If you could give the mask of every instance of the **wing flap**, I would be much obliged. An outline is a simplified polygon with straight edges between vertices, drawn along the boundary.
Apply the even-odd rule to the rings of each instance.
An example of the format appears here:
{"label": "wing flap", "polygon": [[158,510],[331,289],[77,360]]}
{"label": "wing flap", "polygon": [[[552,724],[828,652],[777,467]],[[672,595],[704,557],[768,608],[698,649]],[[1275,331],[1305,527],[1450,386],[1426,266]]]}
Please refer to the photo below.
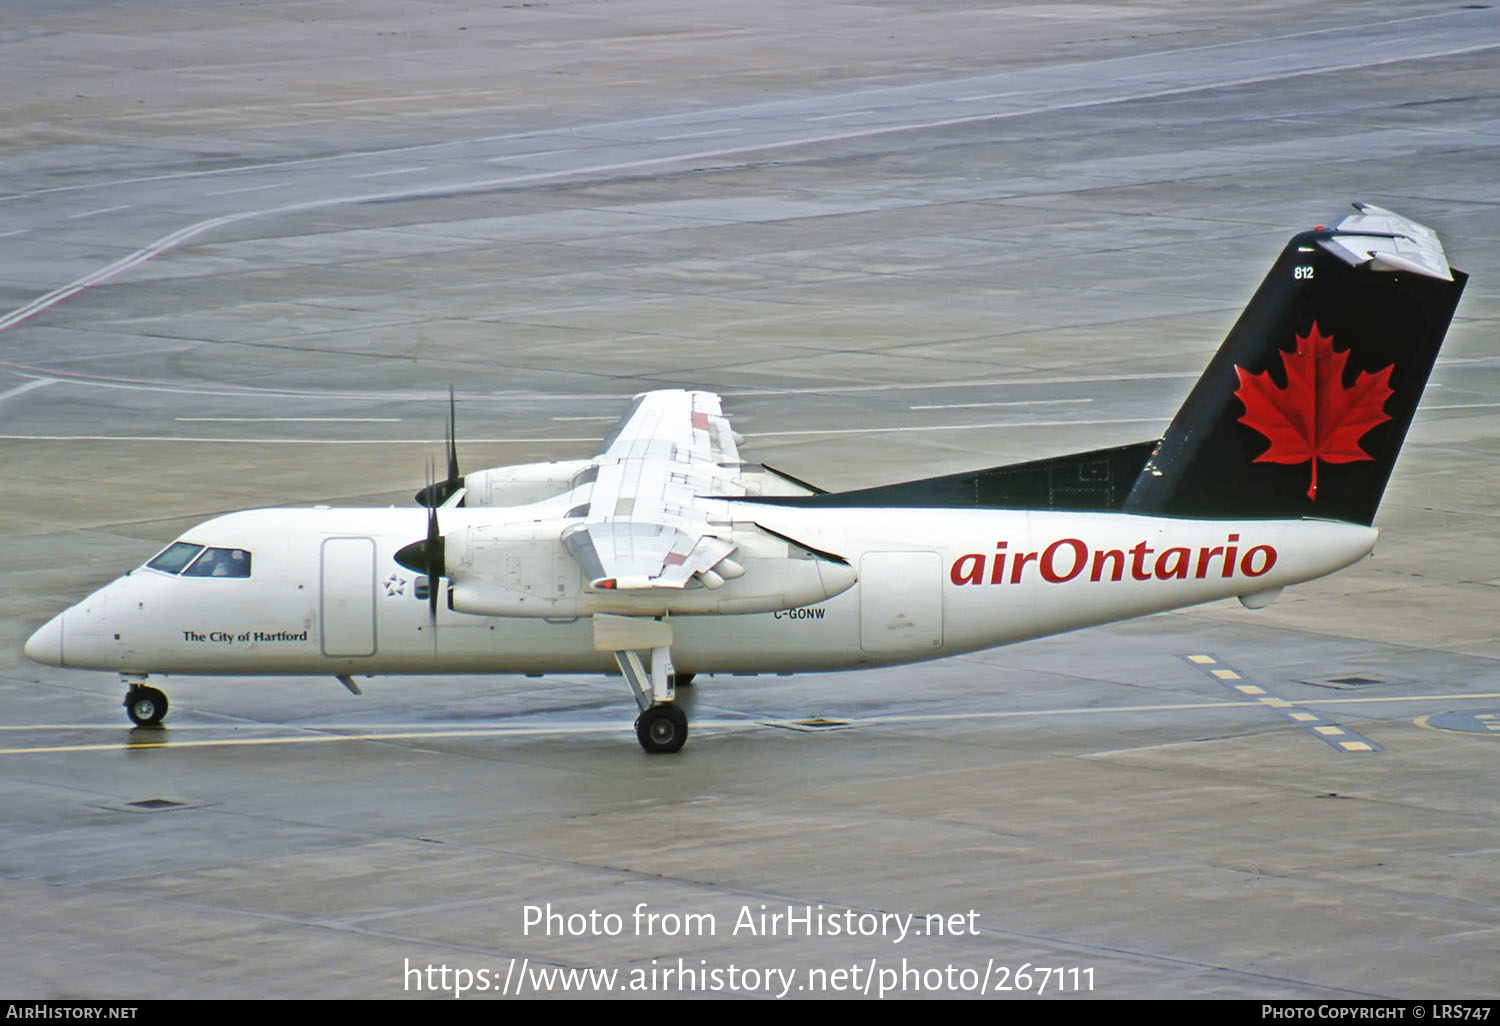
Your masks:
{"label": "wing flap", "polygon": [[680,589],[686,587],[695,576],[710,571],[736,550],[733,544],[714,535],[690,532],[672,524],[617,520],[581,525],[564,536],[564,542],[583,568],[592,587],[616,590],[632,590],[661,588]]}
{"label": "wing flap", "polygon": [[705,496],[743,496],[738,476],[741,465],[735,436],[717,395],[704,391],[662,390],[638,395],[629,413],[605,440],[594,460],[598,471],[585,496],[575,492],[576,509],[588,509],[583,523],[568,533],[564,540],[594,587],[622,590],[686,588],[695,578],[712,587],[724,582],[710,572],[736,549],[710,522],[717,516]]}

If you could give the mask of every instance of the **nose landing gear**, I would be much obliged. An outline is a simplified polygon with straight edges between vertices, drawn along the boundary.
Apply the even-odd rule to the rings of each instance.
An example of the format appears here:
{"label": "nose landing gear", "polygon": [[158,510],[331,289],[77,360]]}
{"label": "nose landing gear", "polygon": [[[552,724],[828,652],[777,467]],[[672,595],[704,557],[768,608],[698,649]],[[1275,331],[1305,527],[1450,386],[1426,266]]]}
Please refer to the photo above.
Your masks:
{"label": "nose landing gear", "polygon": [[154,727],[159,725],[169,709],[166,695],[158,689],[144,684],[140,679],[133,680],[127,679],[128,690],[123,704],[131,721],[138,727]]}

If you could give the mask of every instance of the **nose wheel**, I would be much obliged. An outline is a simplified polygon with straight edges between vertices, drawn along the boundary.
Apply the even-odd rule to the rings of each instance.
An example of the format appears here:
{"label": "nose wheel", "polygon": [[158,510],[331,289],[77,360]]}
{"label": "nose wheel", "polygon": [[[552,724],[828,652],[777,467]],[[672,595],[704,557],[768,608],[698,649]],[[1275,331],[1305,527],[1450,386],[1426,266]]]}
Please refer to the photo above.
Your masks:
{"label": "nose wheel", "polygon": [[168,711],[168,700],[163,692],[151,686],[139,686],[130,688],[124,702],[128,717],[136,726],[147,727],[158,726]]}

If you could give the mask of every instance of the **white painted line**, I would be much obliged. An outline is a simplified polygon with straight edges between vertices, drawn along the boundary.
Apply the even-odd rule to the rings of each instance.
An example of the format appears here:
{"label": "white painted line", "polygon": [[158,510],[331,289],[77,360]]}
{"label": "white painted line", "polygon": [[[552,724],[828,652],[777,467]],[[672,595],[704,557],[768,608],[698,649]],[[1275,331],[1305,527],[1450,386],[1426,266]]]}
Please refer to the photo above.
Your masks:
{"label": "white painted line", "polygon": [[[0,725],[0,732],[23,732],[53,730],[122,730],[122,724],[116,720],[108,723],[47,723],[16,725],[10,724]],[[171,729],[175,731],[194,730],[224,730],[222,723],[209,723],[192,724],[174,723]],[[237,723],[233,724],[235,730],[263,729],[276,729],[270,724],[258,724],[250,722]],[[324,729],[343,729],[338,725],[328,725]],[[375,729],[366,725],[365,729]]]}
{"label": "white painted line", "polygon": [[[0,434],[0,441],[74,441],[163,443],[168,442],[221,444],[424,445],[443,444],[443,440],[405,439],[252,438],[142,435],[50,435]],[[1035,422],[1014,422],[956,425],[899,427],[873,427],[750,433],[745,437],[758,438],[829,435],[948,431],[1001,428],[1047,427],[1141,423],[1162,423],[1156,419]],[[598,437],[570,438],[539,436],[530,437],[464,438],[468,444],[521,444],[535,446],[578,443],[598,443]],[[577,418],[616,421],[617,417]]]}
{"label": "white painted line", "polygon": [[0,402],[8,399],[45,386],[58,383],[58,379],[48,378],[39,378],[0,394]]}
{"label": "white painted line", "polygon": [[517,736],[540,735],[571,735],[622,731],[618,722],[612,725],[580,726],[565,725],[515,726],[448,731],[407,730],[387,733],[333,734],[319,734],[256,738],[234,737],[218,739],[134,741],[0,749],[0,755],[11,755],[153,749],[192,749],[222,747],[258,747],[262,746],[342,742],[480,738],[507,735]]}
{"label": "white painted line", "polygon": [[0,318],[0,331],[5,330],[87,289],[110,279],[215,227],[241,220],[254,215],[242,214],[220,217],[198,222],[173,232],[126,256],[39,297]]}
{"label": "white painted line", "polygon": [[134,204],[123,204],[114,206],[81,212],[72,215],[68,215],[69,219],[78,219],[90,217],[115,211],[129,209]]}
{"label": "white painted line", "polygon": [[577,152],[579,147],[571,147],[567,148],[553,149],[516,154],[499,156],[487,159],[486,163],[499,163],[553,155]]}
{"label": "white painted line", "polygon": [[[227,444],[244,445],[401,445],[440,446],[446,444],[446,439],[387,439],[265,438],[147,435],[114,436],[102,435],[42,435],[0,434],[0,441],[62,442]],[[517,444],[537,447],[550,444],[598,444],[598,436],[576,438],[464,438],[465,444]]]}
{"label": "white painted line", "polygon": [[[257,388],[253,387],[186,387],[147,380],[111,379],[100,376],[58,373],[58,379],[79,386],[202,396],[309,399],[349,399],[365,402],[382,399],[401,401],[446,401],[444,395],[397,391],[362,393],[339,390]],[[1202,372],[1183,373],[1064,377],[1031,379],[1017,378],[876,385],[861,385],[726,391],[720,394],[729,399],[846,393],[857,394],[878,391],[925,391],[964,387],[1029,387],[1042,384],[1114,382],[1134,380],[1198,379]],[[603,401],[629,401],[635,392],[522,394],[501,392],[462,394],[458,397],[467,402],[536,403],[553,407],[564,402],[588,403],[596,406]],[[0,330],[17,322],[0,319]],[[222,220],[234,221],[239,219],[230,215]]]}
{"label": "white painted line", "polygon": [[924,383],[851,385],[835,385],[820,387],[726,390],[720,394],[725,398],[790,396],[807,394],[856,393],[979,387],[1028,387],[1046,384],[1070,384],[1111,383],[1140,380],[1195,380],[1201,377],[1201,371],[1107,375],[1075,375],[1031,378],[1019,377],[999,378],[984,380],[961,380]]}
{"label": "white painted line", "polygon": [[205,193],[205,196],[210,197],[248,193],[286,187],[287,183],[274,183],[242,187]]}
{"label": "white painted line", "polygon": [[[518,724],[473,728],[463,726],[461,721],[443,721],[428,724],[426,729],[403,723],[322,723],[293,727],[283,724],[249,723],[235,725],[234,730],[301,730],[307,733],[290,736],[311,741],[395,740],[543,734],[581,734],[595,732],[620,732],[620,721],[546,725]],[[844,718],[849,727],[869,727],[979,720],[1005,720],[1038,717],[1108,715],[1126,713],[1229,710],[1257,707],[1256,701],[1222,701],[1120,706],[1100,706],[982,712],[934,713]],[[0,749],[0,755],[64,751],[115,750],[134,747],[200,747],[249,742],[265,744],[283,740],[277,738],[255,739],[231,737],[220,740],[146,744],[116,743]],[[1477,693],[1341,699],[1337,701],[1360,703],[1379,701],[1421,702],[1500,699],[1500,693]],[[27,733],[50,730],[93,730],[128,733],[129,728],[113,722],[96,724],[41,724],[0,726],[0,731]],[[767,724],[763,719],[746,714],[744,719],[718,718],[693,721],[699,729],[746,729]],[[223,724],[178,724],[173,731],[226,729]],[[1345,741],[1341,745],[1357,745],[1361,742]],[[1110,754],[1091,752],[1091,757]],[[1292,713],[1293,718],[1309,714]],[[345,735],[331,731],[351,731]]]}
{"label": "white painted line", "polygon": [[173,421],[183,423],[206,422],[241,423],[280,422],[299,423],[399,423],[401,418],[387,417],[176,417]]}
{"label": "white painted line", "polygon": [[31,229],[19,229],[6,232],[0,234],[0,238],[4,238],[27,233]]}
{"label": "white painted line", "polygon": [[991,422],[975,424],[886,427],[855,427],[835,429],[817,429],[761,432],[747,432],[744,437],[758,439],[765,438],[832,435],[952,431],[1009,428],[1028,428],[1140,424],[1166,424],[1166,418],[1124,418],[1069,421],[1019,421]]}
{"label": "white painted line", "polygon": [[1023,95],[1021,91],[1012,91],[957,97],[952,98],[951,102],[960,103],[976,102],[986,100],[1003,98],[1018,95]]}
{"label": "white painted line", "polygon": [[866,109],[858,111],[826,115],[810,116],[803,120],[810,122],[823,121],[857,117],[875,113],[873,109]]}
{"label": "white painted line", "polygon": [[352,179],[366,179],[401,175],[415,173],[427,170],[427,166],[412,166],[408,167],[353,175],[348,176]]}
{"label": "white painted line", "polygon": [[908,407],[911,411],[950,409],[964,409],[1006,407],[1020,407],[1027,406],[1090,403],[1095,401],[1091,398],[1076,398],[1072,399],[1034,400],[999,402],[990,402],[932,405],[913,405]]}
{"label": "white painted line", "polygon": [[658,137],[658,141],[668,141],[678,139],[707,137],[741,133],[743,129],[735,128],[726,128],[668,135]]}

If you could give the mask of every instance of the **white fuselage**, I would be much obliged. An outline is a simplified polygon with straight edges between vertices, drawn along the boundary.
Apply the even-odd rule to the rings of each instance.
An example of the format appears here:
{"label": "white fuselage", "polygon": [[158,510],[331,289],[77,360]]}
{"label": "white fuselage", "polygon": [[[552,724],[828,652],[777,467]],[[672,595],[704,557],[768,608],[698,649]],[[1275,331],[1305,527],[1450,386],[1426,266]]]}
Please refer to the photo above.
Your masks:
{"label": "white fuselage", "polygon": [[[1181,520],[1121,514],[933,509],[812,509],[729,502],[735,516],[846,559],[858,582],[830,598],[767,612],[672,616],[672,658],[679,673],[821,671],[930,659],[1233,596],[1267,601],[1282,587],[1319,577],[1355,562],[1372,550],[1376,530],[1333,520]],[[273,509],[235,513],[208,522],[183,536],[185,541],[252,552],[254,572],[244,578],[178,576],[143,567],[129,573],[58,616],[28,641],[27,654],[45,663],[134,674],[395,674],[616,672],[613,653],[596,650],[591,617],[552,618],[471,615],[440,602],[434,623],[414,573],[395,562],[394,553],[424,535],[427,511],[420,509]],[[557,559],[557,588],[582,588],[575,566]],[[443,511],[446,525],[467,516],[503,520],[507,510]]]}

